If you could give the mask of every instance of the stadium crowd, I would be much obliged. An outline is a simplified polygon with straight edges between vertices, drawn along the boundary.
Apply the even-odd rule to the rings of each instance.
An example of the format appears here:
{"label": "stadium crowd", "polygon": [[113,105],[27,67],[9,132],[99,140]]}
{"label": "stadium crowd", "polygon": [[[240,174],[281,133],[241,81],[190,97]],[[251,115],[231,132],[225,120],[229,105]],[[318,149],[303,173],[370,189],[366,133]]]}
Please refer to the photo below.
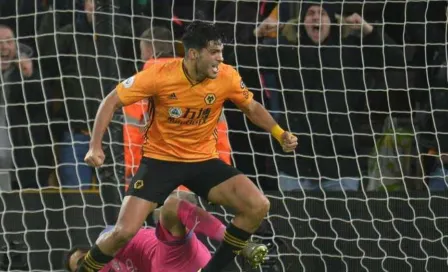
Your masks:
{"label": "stadium crowd", "polygon": [[106,154],[106,165],[94,171],[83,162],[88,149],[92,123],[102,98],[118,83],[160,58],[182,57],[183,52],[178,40],[185,26],[193,19],[215,21],[225,37],[225,62],[237,67],[246,84],[276,117],[277,121],[299,137],[299,147],[293,155],[286,155],[274,145],[266,145],[269,136],[246,124],[242,115],[229,106],[220,129],[221,136],[218,148],[223,159],[235,165],[265,189],[289,191],[298,190],[429,190],[438,191],[447,189],[448,161],[448,124],[446,90],[448,86],[446,49],[447,29],[447,4],[443,1],[428,1],[363,3],[358,1],[307,1],[299,2],[277,1],[116,1],[114,6],[107,0],[0,1],[0,54],[2,95],[0,99],[0,190],[54,186],[91,188],[100,185],[125,185],[135,171],[140,159],[141,136],[147,122],[148,104],[144,101],[115,114],[104,143]]}

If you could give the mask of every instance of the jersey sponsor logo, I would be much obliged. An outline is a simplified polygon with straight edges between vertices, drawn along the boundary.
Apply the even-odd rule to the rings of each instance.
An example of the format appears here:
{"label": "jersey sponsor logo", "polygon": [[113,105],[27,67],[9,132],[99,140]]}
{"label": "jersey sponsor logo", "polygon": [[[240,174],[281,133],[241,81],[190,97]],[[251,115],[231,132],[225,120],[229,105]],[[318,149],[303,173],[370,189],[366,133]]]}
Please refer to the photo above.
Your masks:
{"label": "jersey sponsor logo", "polygon": [[168,122],[170,123],[174,123],[182,125],[201,125],[206,123],[207,122],[211,112],[211,108],[203,108],[197,109],[187,108],[183,111],[179,109],[179,115],[176,115],[177,117],[172,116],[168,118]]}
{"label": "jersey sponsor logo", "polygon": [[134,184],[133,188],[137,190],[141,189],[144,185],[144,184],[143,180],[137,180]]}
{"label": "jersey sponsor logo", "polygon": [[170,117],[172,118],[176,118],[176,119],[181,117],[183,112],[182,113],[182,109],[177,107],[170,107],[168,111]]}
{"label": "jersey sponsor logo", "polygon": [[124,88],[129,88],[133,85],[135,78],[135,76],[133,76],[129,78],[124,81],[123,80],[123,84]]}
{"label": "jersey sponsor logo", "polygon": [[212,93],[207,93],[204,99],[204,100],[207,105],[213,105],[211,104],[215,103],[216,99],[216,95]]}

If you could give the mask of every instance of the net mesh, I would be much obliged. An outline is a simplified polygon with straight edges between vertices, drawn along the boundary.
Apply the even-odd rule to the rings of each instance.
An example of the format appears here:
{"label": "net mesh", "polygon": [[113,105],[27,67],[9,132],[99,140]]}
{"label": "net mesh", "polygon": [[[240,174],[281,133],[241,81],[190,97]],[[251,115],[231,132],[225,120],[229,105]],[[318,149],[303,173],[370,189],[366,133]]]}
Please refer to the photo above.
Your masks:
{"label": "net mesh", "polygon": [[[106,225],[114,224],[126,186],[138,166],[141,138],[137,137],[148,121],[146,113],[148,105],[144,102],[116,112],[103,141],[106,158],[105,166],[94,171],[82,161],[88,149],[92,124],[101,101],[117,84],[142,69],[147,58],[181,56],[184,52],[179,40],[186,26],[194,19],[214,22],[225,37],[224,61],[235,66],[248,86],[279,123],[299,137],[300,147],[292,154],[286,154],[268,134],[253,126],[234,105],[227,104],[224,111],[228,126],[232,164],[249,176],[271,200],[271,210],[254,237],[269,246],[269,256],[264,265],[254,271],[440,271],[447,268],[448,247],[445,234],[448,229],[445,156],[447,143],[447,10],[445,1],[229,1],[111,1],[59,1],[0,1],[0,54],[2,95],[0,99],[0,214],[1,218],[0,267],[1,271],[62,271],[63,254],[76,244],[92,244]],[[201,201],[201,205],[225,222],[230,222],[233,212]],[[252,271],[242,260],[238,259],[227,271]],[[213,253],[217,245],[204,238]]]}

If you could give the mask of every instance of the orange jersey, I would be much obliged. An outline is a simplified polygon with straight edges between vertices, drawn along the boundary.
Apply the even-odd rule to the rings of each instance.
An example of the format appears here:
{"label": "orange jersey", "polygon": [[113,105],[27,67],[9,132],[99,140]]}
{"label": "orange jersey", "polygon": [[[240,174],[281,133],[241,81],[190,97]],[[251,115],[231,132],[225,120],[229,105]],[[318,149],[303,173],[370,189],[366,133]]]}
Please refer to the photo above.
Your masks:
{"label": "orange jersey", "polygon": [[175,161],[192,162],[208,160],[219,156],[216,145],[218,135],[216,127],[225,101],[230,100],[238,106],[245,106],[252,101],[253,95],[246,87],[237,71],[229,65],[221,64],[219,68],[220,70],[216,79],[206,79],[197,85],[192,85],[184,72],[182,59],[177,59],[164,63],[156,63],[119,84],[116,89],[118,96],[125,106],[147,98],[152,98],[154,107],[150,122],[152,124],[147,131],[146,138],[143,148],[143,156],[168,161]]}
{"label": "orange jersey", "polygon": [[[135,173],[136,173],[141,160],[141,148],[144,141],[142,134],[144,130],[142,130],[147,121],[148,103],[147,98],[133,104],[123,107],[123,110],[125,118],[125,123],[123,127],[123,140],[125,148],[124,152],[125,166],[125,179],[130,180]],[[151,59],[145,62],[143,69],[146,69],[155,63],[172,61],[174,58],[160,58],[156,59]]]}

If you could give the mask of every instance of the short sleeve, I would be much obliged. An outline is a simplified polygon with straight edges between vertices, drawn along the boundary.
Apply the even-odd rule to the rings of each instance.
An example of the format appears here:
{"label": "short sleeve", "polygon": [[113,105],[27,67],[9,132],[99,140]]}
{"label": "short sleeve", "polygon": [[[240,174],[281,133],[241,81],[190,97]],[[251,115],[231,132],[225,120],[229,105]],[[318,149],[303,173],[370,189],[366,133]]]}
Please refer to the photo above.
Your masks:
{"label": "short sleeve", "polygon": [[243,107],[249,104],[253,99],[253,93],[247,89],[247,88],[241,77],[238,72],[234,69],[232,67],[231,76],[232,77],[231,82],[229,98],[235,105],[239,106],[243,106]]}
{"label": "short sleeve", "polygon": [[129,105],[150,97],[156,94],[157,90],[157,83],[158,71],[157,66],[153,64],[153,66],[130,77],[117,85],[116,90],[119,98],[123,105]]}

